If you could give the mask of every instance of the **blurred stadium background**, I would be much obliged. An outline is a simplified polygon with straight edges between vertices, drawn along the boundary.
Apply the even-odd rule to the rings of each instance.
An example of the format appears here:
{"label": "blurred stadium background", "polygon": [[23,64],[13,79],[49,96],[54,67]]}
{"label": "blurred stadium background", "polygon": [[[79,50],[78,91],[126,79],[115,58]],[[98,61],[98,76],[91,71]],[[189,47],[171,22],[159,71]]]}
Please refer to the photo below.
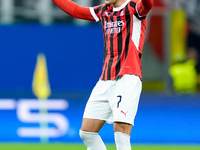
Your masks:
{"label": "blurred stadium background", "polygon": [[[51,0],[0,0],[0,49],[1,51],[0,60],[0,143],[8,142],[12,143],[17,142],[28,143],[32,142],[37,143],[80,143],[81,141],[78,134],[81,122],[84,107],[91,91],[100,76],[103,58],[103,39],[101,25],[97,23],[74,19],[63,12],[52,3]],[[200,144],[200,103],[198,73],[195,71],[193,63],[185,66],[187,55],[187,28],[188,24],[186,10],[182,6],[183,0],[154,0],[154,7],[148,18],[148,22],[146,40],[143,52],[143,91],[131,137],[131,142],[137,144]],[[43,95],[33,94],[33,89],[32,82],[41,82],[39,81],[33,81],[33,77],[36,73],[36,66],[40,66],[41,74],[40,72],[37,78],[46,76],[44,81],[46,93]],[[111,125],[106,125],[100,133],[103,139],[107,143],[113,143],[114,139]],[[104,0],[75,0],[75,2],[83,6],[93,6],[104,2]],[[40,63],[37,56],[43,54],[45,63]],[[175,66],[175,70],[171,69]]]}

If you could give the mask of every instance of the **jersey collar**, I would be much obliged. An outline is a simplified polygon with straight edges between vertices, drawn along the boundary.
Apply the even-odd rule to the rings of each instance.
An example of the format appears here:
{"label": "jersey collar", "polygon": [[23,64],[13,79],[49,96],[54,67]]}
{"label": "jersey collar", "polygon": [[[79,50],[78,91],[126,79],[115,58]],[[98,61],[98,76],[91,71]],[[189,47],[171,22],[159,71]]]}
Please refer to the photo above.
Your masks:
{"label": "jersey collar", "polygon": [[118,11],[124,8],[130,1],[131,0],[127,0],[125,3],[118,7],[113,7],[113,11]]}

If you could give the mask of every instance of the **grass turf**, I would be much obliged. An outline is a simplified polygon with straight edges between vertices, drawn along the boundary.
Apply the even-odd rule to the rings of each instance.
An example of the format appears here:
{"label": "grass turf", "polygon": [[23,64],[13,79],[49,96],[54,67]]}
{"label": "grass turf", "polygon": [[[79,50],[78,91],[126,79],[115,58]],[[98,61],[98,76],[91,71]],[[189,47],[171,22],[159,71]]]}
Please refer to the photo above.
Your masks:
{"label": "grass turf", "polygon": [[[0,150],[86,150],[86,148],[84,145],[78,144],[0,144]],[[198,145],[144,145],[140,144],[142,145],[135,144],[137,145],[133,145],[132,148],[134,150],[200,150],[200,146]],[[116,150],[115,145],[109,144],[106,145],[106,146],[108,150]]]}

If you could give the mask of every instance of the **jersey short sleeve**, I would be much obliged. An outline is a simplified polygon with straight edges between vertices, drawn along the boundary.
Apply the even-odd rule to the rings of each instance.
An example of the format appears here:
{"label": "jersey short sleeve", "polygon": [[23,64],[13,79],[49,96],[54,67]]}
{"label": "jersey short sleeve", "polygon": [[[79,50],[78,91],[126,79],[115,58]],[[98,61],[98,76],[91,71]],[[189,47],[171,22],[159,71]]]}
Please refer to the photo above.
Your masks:
{"label": "jersey short sleeve", "polygon": [[90,11],[92,15],[96,21],[97,22],[101,20],[101,14],[100,16],[102,8],[104,5],[104,4],[101,5],[99,5],[94,7],[90,7]]}

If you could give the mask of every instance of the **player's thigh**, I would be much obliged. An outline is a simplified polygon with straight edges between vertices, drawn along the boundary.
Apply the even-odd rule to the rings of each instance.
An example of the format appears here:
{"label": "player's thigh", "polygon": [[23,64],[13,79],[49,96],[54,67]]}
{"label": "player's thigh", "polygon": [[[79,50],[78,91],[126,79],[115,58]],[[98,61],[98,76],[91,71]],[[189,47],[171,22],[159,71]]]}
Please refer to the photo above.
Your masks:
{"label": "player's thigh", "polygon": [[91,132],[99,132],[100,128],[101,129],[105,122],[104,120],[94,119],[87,118],[83,118],[82,123],[81,129],[82,131]]}

